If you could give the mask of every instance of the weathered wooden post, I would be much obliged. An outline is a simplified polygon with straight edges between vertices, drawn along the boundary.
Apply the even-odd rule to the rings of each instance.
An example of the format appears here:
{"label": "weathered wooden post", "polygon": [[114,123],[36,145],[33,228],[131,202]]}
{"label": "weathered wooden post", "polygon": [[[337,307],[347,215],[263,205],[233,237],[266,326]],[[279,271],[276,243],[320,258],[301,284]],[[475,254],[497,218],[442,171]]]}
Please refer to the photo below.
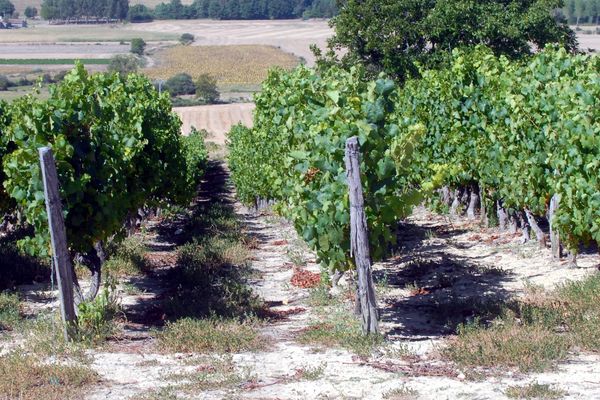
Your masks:
{"label": "weathered wooden post", "polygon": [[73,281],[70,255],[68,250],[66,233],[59,191],[58,179],[56,167],[52,152],[48,147],[39,148],[39,153],[46,205],[52,248],[52,254],[54,269],[59,289],[60,306],[63,323],[63,333],[66,340],[71,338],[76,328],[76,315],[74,306],[73,289]]}
{"label": "weathered wooden post", "polygon": [[550,233],[551,247],[552,257],[557,260],[560,260],[562,256],[562,251],[559,234],[556,228],[553,220],[556,213],[560,205],[561,195],[559,194],[554,194],[551,199],[550,202],[548,214],[548,220],[550,224]]}
{"label": "weathered wooden post", "polygon": [[360,175],[360,148],[357,136],[347,139],[345,151],[345,159],[350,202],[351,244],[351,253],[354,257],[358,275],[358,294],[362,319],[362,328],[364,334],[379,333],[377,304],[371,270],[368,230],[364,208],[364,200]]}

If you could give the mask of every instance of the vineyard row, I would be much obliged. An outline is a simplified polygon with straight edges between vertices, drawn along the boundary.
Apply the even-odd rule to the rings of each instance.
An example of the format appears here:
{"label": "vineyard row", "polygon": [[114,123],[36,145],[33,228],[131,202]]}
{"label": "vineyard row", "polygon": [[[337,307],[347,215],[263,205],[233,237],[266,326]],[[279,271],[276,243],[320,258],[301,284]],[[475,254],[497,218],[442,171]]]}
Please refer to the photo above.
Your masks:
{"label": "vineyard row", "polygon": [[520,63],[496,56],[483,46],[469,51],[454,51],[450,67],[442,70],[422,71],[421,78],[406,82],[402,87],[383,77],[370,82],[358,67],[348,71],[332,68],[320,74],[303,66],[291,72],[272,71],[258,96],[253,130],[237,125],[230,134],[230,167],[240,198],[249,204],[259,199],[277,199],[279,210],[293,221],[297,230],[316,251],[324,264],[337,269],[351,268],[349,253],[349,210],[344,163],[344,145],[347,138],[357,135],[361,142],[363,182],[371,245],[375,258],[383,256],[394,242],[396,222],[411,212],[413,206],[425,200],[456,214],[462,204],[472,219],[478,207],[483,221],[496,220],[502,228],[520,225],[525,236],[533,229],[541,243],[545,241],[544,224],[550,222],[555,255],[559,253],[559,237],[572,256],[576,254],[580,243],[600,240],[600,56],[570,55],[564,50],[549,47]]}

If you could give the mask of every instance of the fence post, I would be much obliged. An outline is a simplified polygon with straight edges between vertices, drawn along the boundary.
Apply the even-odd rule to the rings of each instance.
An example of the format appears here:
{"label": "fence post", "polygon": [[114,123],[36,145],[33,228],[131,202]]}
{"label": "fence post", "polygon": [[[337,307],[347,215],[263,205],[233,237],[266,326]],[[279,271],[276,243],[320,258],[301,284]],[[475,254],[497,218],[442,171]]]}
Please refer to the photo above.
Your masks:
{"label": "fence post", "polygon": [[561,195],[559,194],[554,194],[551,199],[550,202],[547,219],[548,219],[550,225],[550,229],[551,251],[553,259],[560,260],[562,255],[562,252],[559,234],[556,228],[553,220],[556,213],[560,205]]}
{"label": "fence post", "polygon": [[74,306],[73,287],[73,280],[70,255],[68,250],[67,241],[61,202],[59,192],[59,187],[56,167],[52,151],[47,147],[41,147],[39,151],[41,169],[44,186],[44,191],[47,214],[51,239],[53,264],[59,290],[59,294],[61,315],[63,322],[63,333],[66,340],[71,339],[76,327],[76,315]]}
{"label": "fence post", "polygon": [[358,275],[358,296],[361,312],[363,333],[367,334],[378,333],[378,319],[377,304],[371,270],[371,263],[367,223],[364,208],[364,201],[360,173],[360,148],[357,136],[347,139],[345,151],[345,158],[347,178],[349,188],[351,236],[351,253],[354,257]]}

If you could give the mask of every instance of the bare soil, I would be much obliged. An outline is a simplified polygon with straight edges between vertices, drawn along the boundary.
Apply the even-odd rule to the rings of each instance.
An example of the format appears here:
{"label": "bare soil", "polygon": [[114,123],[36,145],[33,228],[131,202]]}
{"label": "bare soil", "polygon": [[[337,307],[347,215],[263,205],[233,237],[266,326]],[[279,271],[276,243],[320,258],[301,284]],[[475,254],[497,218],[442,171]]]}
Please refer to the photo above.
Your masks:
{"label": "bare soil", "polygon": [[182,133],[187,136],[193,126],[199,130],[205,129],[212,135],[208,138],[213,142],[220,144],[225,144],[226,140],[226,135],[230,130],[232,126],[240,122],[248,127],[252,126],[253,111],[255,107],[253,103],[232,103],[234,104],[213,105],[189,107],[177,107],[173,109],[180,117],[182,121]]}

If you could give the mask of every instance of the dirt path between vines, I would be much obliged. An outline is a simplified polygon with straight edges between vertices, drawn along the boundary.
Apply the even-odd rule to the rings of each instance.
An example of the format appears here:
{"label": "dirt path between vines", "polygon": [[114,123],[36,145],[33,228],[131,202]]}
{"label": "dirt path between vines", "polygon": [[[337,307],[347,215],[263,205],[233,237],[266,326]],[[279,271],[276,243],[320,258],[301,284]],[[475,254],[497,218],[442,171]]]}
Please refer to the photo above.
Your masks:
{"label": "dirt path between vines", "polygon": [[[168,294],[162,279],[175,266],[179,232],[186,221],[176,220],[167,226],[151,221],[144,236],[153,268],[147,276],[129,279],[129,285],[138,288],[135,294],[122,293],[122,303],[127,319],[120,334],[103,347],[89,352],[93,360],[91,366],[100,376],[99,384],[88,391],[86,399],[287,399],[504,399],[507,387],[532,383],[550,384],[566,392],[569,399],[600,398],[600,357],[592,354],[573,355],[552,372],[528,375],[510,374],[481,381],[466,381],[463,371],[440,357],[439,350],[453,334],[457,323],[468,319],[476,313],[474,299],[483,298],[500,301],[521,292],[526,281],[548,287],[567,279],[578,279],[595,270],[600,262],[598,256],[591,254],[580,256],[580,269],[569,269],[565,263],[552,262],[548,250],[538,248],[535,243],[522,245],[517,237],[478,227],[465,221],[452,221],[419,208],[399,229],[398,255],[387,262],[375,265],[375,270],[386,343],[369,358],[360,357],[346,350],[334,347],[319,348],[299,343],[298,334],[323,317],[309,302],[310,291],[291,285],[295,266],[301,258],[307,271],[320,272],[314,254],[306,249],[289,223],[272,215],[257,212],[233,203],[247,233],[255,239],[250,263],[254,272],[249,283],[276,318],[262,325],[261,333],[269,339],[266,350],[229,354],[229,361],[247,378],[233,387],[217,388],[189,393],[180,392],[173,374],[202,372],[206,366],[197,364],[198,355],[189,353],[169,354],[159,351],[153,329],[160,329],[164,318],[162,302]],[[218,198],[235,201],[226,171],[223,167],[211,170],[206,179],[204,194],[218,186],[221,190],[197,201],[213,201]]]}

